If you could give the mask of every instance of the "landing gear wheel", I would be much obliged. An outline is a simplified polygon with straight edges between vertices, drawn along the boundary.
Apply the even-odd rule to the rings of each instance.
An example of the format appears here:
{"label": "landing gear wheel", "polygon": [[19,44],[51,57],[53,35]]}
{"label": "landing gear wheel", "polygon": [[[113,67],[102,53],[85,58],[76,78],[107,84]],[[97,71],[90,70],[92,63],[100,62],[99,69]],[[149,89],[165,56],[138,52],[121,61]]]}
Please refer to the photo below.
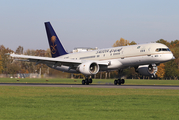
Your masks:
{"label": "landing gear wheel", "polygon": [[90,84],[91,82],[92,84],[92,79],[91,78],[88,80]]}
{"label": "landing gear wheel", "polygon": [[82,80],[82,85],[85,85],[85,80]]}
{"label": "landing gear wheel", "polygon": [[116,80],[114,80],[114,85],[117,85],[118,81]]}
{"label": "landing gear wheel", "polygon": [[125,83],[125,80],[123,79],[117,79],[119,80],[114,80],[114,85],[118,85],[116,84],[120,85]]}
{"label": "landing gear wheel", "polygon": [[89,80],[87,78],[85,81],[86,85],[89,85]]}
{"label": "landing gear wheel", "polygon": [[125,80],[123,79],[121,79],[121,84],[124,84],[125,82]]}
{"label": "landing gear wheel", "polygon": [[118,84],[121,85],[121,79],[118,79]]}
{"label": "landing gear wheel", "polygon": [[92,79],[90,78],[89,80],[88,77],[86,77],[85,80],[82,80],[82,85],[86,85],[84,84],[89,85],[89,83],[92,83]]}

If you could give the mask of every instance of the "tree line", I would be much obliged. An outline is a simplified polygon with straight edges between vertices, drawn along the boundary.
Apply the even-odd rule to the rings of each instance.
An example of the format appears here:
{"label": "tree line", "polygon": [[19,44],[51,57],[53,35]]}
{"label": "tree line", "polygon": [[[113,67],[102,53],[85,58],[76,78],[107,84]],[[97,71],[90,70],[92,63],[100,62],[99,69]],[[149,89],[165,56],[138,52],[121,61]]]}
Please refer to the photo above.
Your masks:
{"label": "tree line", "polygon": [[36,73],[40,73],[41,70],[41,74],[44,75],[44,74],[55,77],[61,77],[65,78],[66,77],[70,77],[70,74],[55,70],[50,68],[43,64],[40,64],[36,65],[36,63],[32,62],[16,61],[15,59],[11,59],[6,53],[10,53],[21,54],[34,56],[51,57],[51,54],[50,49],[44,50],[39,49],[35,50],[28,49],[24,51],[24,48],[22,46],[18,46],[18,48],[14,51],[8,48],[6,48],[2,45],[0,45],[0,74],[10,74],[12,75],[21,73],[20,74]]}
{"label": "tree line", "polygon": [[[27,73],[39,73],[41,70],[41,75],[46,74],[50,76],[67,78],[65,77],[71,77],[71,74],[60,71],[53,69],[50,68],[43,64],[40,64],[36,65],[36,63],[31,62],[17,61],[13,59],[10,59],[8,55],[5,54],[8,53],[12,53],[30,55],[34,56],[51,57],[51,54],[50,49],[44,50],[39,49],[35,50],[32,50],[28,49],[24,51],[24,49],[22,46],[18,46],[18,48],[14,51],[2,45],[0,45],[0,74],[8,74]],[[167,40],[161,39],[156,41],[156,43],[160,43],[164,44],[170,48],[176,59],[165,63],[161,63],[158,67],[157,75],[159,79],[178,79],[179,77],[179,40],[176,40],[169,42]],[[136,73],[134,68],[128,68],[123,70],[123,73],[122,73],[124,77],[132,79],[147,78],[146,76],[141,76],[140,74]],[[110,72],[101,72],[92,77],[99,78],[115,78],[119,77],[117,71],[114,71]],[[124,46],[131,45],[135,45],[138,44],[134,41],[130,42],[129,40],[125,40],[124,38],[120,38],[122,39],[116,41],[113,45],[113,47]],[[81,74],[74,74],[73,77],[80,78],[85,77]]]}

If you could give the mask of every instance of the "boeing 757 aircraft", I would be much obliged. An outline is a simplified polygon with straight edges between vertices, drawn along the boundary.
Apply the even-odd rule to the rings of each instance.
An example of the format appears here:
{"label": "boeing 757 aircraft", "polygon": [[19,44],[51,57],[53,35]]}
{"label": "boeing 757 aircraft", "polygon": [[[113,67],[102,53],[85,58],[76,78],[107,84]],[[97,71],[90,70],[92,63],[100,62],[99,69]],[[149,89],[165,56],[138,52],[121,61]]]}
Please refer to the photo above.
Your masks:
{"label": "boeing 757 aircraft", "polygon": [[[45,26],[47,34],[49,44],[51,51],[52,58],[46,57],[31,56],[25,55],[10,54],[11,57],[23,58],[27,59],[25,60],[31,62],[36,62],[36,64],[42,63],[47,65],[49,67],[58,70],[71,73],[81,73],[85,75],[86,76],[85,80],[82,80],[82,84],[87,85],[92,82],[91,75],[94,75],[101,71],[107,71],[118,70],[119,72],[124,69],[130,67],[134,67],[136,71],[142,75],[147,76],[155,76],[155,75],[157,71],[157,66],[161,63],[169,61],[175,58],[169,48],[165,45],[158,43],[152,43],[136,45],[117,47],[96,50],[76,53],[67,53],[61,43],[59,39],[51,25],[50,22],[45,22]],[[125,79],[121,79],[121,78],[119,74],[119,79],[113,81],[115,85],[120,85],[125,83]]]}

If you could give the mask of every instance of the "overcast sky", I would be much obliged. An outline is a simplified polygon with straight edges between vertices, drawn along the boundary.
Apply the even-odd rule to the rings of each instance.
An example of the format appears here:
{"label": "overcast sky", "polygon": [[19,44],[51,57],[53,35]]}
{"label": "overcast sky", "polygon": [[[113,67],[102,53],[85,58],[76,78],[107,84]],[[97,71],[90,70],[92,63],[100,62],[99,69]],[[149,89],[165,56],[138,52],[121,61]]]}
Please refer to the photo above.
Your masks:
{"label": "overcast sky", "polygon": [[130,41],[134,41],[139,44],[140,43],[147,43],[154,42],[162,38],[169,41],[179,39],[179,0],[12,0],[0,0],[0,45],[11,48],[9,49],[15,50],[19,45],[23,46],[25,50],[30,49],[45,49],[45,50],[49,47],[47,39],[46,30],[45,32],[44,22],[50,21],[62,43],[67,51],[71,51],[74,47],[90,47],[107,48],[112,47],[116,40],[119,40],[121,37]]}

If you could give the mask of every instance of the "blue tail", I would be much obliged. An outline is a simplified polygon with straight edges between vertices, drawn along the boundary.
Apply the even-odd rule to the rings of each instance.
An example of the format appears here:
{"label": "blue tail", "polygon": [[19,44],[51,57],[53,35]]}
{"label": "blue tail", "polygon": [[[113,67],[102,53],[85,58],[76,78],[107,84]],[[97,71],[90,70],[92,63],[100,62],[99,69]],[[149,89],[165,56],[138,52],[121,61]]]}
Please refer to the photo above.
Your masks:
{"label": "blue tail", "polygon": [[51,54],[53,58],[63,55],[68,54],[63,47],[61,43],[58,38],[58,37],[55,32],[53,28],[50,23],[51,22],[45,22],[45,26],[47,34],[49,45],[51,50]]}

